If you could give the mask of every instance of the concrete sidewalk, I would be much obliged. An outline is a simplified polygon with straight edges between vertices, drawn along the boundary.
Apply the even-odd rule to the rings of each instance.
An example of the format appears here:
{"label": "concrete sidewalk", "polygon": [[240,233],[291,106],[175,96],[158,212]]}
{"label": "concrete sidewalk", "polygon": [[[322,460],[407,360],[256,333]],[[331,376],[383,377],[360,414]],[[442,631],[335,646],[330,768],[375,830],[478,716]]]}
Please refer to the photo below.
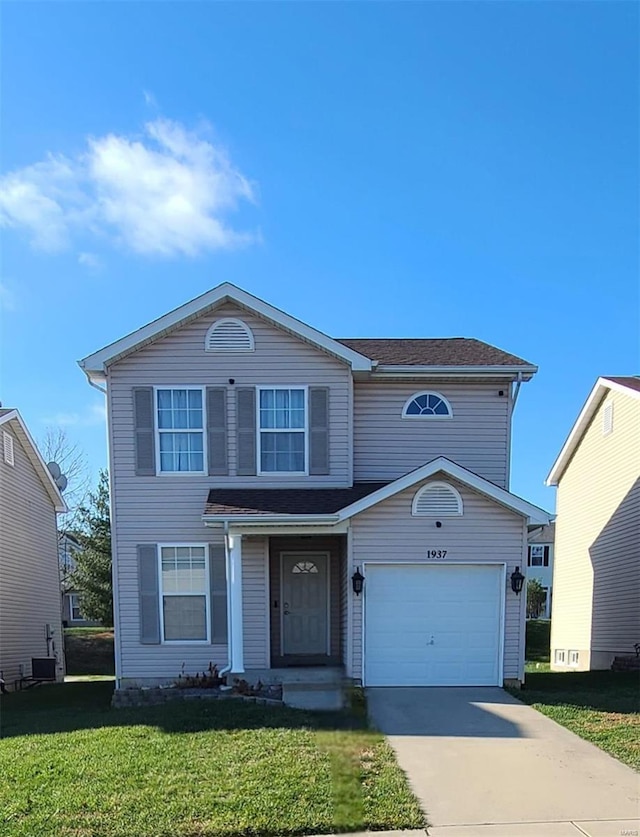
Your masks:
{"label": "concrete sidewalk", "polygon": [[428,830],[429,837],[617,837],[640,837],[640,777],[634,771],[498,688],[376,688],[367,690],[369,709],[373,722],[387,736],[431,825]]}

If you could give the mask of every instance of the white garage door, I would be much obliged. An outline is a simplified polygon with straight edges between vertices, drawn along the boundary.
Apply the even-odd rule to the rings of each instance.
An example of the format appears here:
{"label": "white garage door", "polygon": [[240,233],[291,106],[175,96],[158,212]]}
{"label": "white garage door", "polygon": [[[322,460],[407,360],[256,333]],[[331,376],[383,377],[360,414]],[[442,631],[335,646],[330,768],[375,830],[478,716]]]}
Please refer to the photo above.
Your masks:
{"label": "white garage door", "polygon": [[430,686],[499,685],[501,602],[503,591],[501,567],[484,565],[373,565],[366,566],[364,668],[365,684],[369,686],[400,685]]}

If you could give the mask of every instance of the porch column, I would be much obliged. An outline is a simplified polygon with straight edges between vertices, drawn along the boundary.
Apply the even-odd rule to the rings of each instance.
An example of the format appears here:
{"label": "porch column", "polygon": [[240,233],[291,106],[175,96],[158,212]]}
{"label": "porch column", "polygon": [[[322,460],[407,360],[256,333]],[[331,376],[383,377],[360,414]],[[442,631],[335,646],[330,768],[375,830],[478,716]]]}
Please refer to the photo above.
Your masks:
{"label": "porch column", "polygon": [[242,536],[238,534],[228,534],[229,572],[230,635],[229,640],[231,673],[239,674],[244,672],[243,646],[243,601],[242,578]]}

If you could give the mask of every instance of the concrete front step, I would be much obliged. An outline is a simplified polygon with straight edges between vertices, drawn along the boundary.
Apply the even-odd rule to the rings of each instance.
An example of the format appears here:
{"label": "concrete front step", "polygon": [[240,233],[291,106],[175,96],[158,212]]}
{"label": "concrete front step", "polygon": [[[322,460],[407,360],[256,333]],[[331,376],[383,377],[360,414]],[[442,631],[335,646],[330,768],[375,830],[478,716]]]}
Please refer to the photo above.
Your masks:
{"label": "concrete front step", "polygon": [[256,683],[260,681],[264,684],[281,685],[287,683],[294,683],[311,684],[316,683],[337,685],[342,684],[344,677],[344,671],[343,667],[318,666],[312,667],[295,667],[277,668],[267,669],[249,669],[239,676],[251,683]]}
{"label": "concrete front step", "polygon": [[336,711],[342,709],[344,705],[344,690],[341,684],[321,683],[283,682],[282,687],[282,697],[284,704],[293,708],[315,710]]}

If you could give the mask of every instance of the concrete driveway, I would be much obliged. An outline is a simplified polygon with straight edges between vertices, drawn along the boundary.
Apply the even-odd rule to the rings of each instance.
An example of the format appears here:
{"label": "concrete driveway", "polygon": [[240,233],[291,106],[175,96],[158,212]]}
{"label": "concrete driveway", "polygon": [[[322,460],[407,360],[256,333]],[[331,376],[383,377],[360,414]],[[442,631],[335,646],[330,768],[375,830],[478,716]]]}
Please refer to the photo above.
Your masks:
{"label": "concrete driveway", "polygon": [[428,817],[430,837],[586,837],[640,837],[640,776],[616,760],[498,688],[367,688],[369,711],[374,724],[385,733]]}

